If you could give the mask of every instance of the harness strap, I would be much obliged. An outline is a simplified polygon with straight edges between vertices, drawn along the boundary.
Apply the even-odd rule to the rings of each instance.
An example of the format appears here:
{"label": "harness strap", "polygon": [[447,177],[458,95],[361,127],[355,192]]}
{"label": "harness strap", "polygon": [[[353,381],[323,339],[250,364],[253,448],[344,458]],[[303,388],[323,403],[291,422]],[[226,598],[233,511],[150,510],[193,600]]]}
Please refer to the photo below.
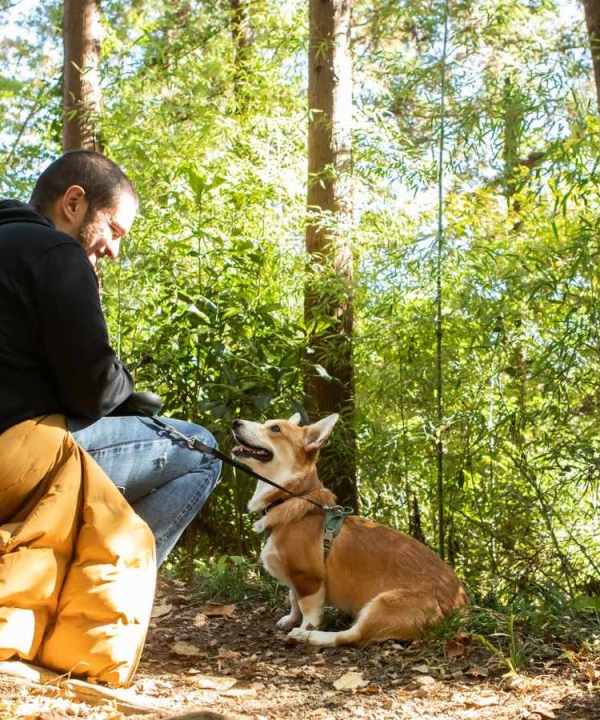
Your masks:
{"label": "harness strap", "polygon": [[331,548],[333,541],[340,531],[345,518],[353,513],[352,508],[339,506],[328,507],[325,511],[325,515],[323,533],[323,537],[324,557],[326,558]]}

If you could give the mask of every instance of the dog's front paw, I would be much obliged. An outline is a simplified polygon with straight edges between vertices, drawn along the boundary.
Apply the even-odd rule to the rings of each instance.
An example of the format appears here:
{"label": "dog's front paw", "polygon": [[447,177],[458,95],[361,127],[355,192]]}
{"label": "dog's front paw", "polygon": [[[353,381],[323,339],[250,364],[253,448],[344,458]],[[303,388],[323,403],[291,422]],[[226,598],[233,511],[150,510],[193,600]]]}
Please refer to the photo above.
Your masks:
{"label": "dog's front paw", "polygon": [[261,518],[252,525],[254,532],[259,533],[257,534],[263,533],[266,529],[266,525],[265,518]]}
{"label": "dog's front paw", "polygon": [[299,624],[301,620],[301,618],[291,613],[285,616],[284,616],[276,623],[276,627],[281,630],[288,631],[290,630]]}
{"label": "dog's front paw", "polygon": [[307,630],[300,627],[296,627],[291,630],[287,635],[287,639],[296,642],[301,643],[305,643],[309,642],[310,630]]}

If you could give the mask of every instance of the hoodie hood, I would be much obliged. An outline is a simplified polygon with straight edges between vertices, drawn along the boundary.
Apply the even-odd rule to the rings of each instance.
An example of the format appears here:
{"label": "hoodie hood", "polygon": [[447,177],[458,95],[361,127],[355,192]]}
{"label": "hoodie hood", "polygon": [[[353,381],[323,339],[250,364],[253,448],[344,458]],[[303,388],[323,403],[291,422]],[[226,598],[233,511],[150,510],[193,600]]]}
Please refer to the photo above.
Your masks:
{"label": "hoodie hood", "polygon": [[55,227],[50,220],[36,211],[31,205],[15,200],[0,200],[0,225],[15,223],[32,223],[42,225],[49,227]]}

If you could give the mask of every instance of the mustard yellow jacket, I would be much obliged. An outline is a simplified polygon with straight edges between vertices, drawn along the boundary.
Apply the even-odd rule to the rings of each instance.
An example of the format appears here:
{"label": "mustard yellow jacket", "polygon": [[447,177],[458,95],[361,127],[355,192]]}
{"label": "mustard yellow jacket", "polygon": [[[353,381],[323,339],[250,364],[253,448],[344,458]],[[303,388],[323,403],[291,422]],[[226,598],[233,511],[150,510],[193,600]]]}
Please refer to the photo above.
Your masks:
{"label": "mustard yellow jacket", "polygon": [[80,675],[116,686],[129,684],[136,668],[143,648],[153,600],[156,573],[154,539],[150,529],[135,513],[114,485],[92,458],[78,446],[66,430],[64,417],[56,415],[22,422],[0,434],[0,660],[17,659],[30,660],[57,671]]}

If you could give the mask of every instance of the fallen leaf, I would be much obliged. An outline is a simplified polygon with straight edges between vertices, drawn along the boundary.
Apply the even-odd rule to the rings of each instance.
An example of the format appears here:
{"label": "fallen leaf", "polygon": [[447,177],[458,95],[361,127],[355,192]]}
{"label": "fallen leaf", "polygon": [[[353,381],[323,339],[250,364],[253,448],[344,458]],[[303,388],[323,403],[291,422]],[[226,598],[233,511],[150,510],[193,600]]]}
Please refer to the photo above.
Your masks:
{"label": "fallen leaf", "polygon": [[197,613],[199,614],[196,614],[193,620],[193,625],[198,628],[200,628],[204,626],[207,622],[207,618],[206,614],[202,613]]}
{"label": "fallen leaf", "polygon": [[190,643],[183,641],[176,641],[172,647],[172,652],[178,655],[191,657],[196,656],[200,656],[204,654],[204,652],[194,645]]}
{"label": "fallen leaf", "polygon": [[477,708],[469,709],[464,711],[461,715],[461,720],[478,720],[481,716],[481,710]]}
{"label": "fallen leaf", "polygon": [[199,608],[201,614],[203,614],[208,617],[230,617],[234,615],[236,608],[235,604],[222,605],[210,603]]}
{"label": "fallen leaf", "polygon": [[225,648],[219,648],[217,657],[221,659],[238,659],[241,657],[241,653],[237,651],[230,650]]}
{"label": "fallen leaf", "polygon": [[467,700],[465,704],[470,706],[481,707],[485,707],[500,704],[500,700],[498,696],[492,695],[487,696],[471,697]]}
{"label": "fallen leaf", "polygon": [[172,605],[167,603],[162,604],[156,604],[152,610],[151,617],[154,619],[168,615],[172,609]]}
{"label": "fallen leaf", "polygon": [[448,658],[455,658],[464,656],[471,642],[471,636],[461,633],[446,642],[445,649],[445,653]]}
{"label": "fallen leaf", "polygon": [[432,677],[428,675],[421,675],[414,678],[414,682],[422,687],[433,686],[437,681]]}
{"label": "fallen leaf", "polygon": [[220,691],[230,690],[237,682],[237,679],[232,677],[224,676],[194,675],[193,682],[201,689],[212,689]]}
{"label": "fallen leaf", "polygon": [[229,697],[252,697],[256,696],[257,692],[254,687],[245,687],[235,688],[235,687],[221,693],[222,696]]}
{"label": "fallen leaf", "polygon": [[556,717],[552,706],[540,703],[536,703],[529,707],[530,711],[539,715],[543,718],[550,720],[554,720]]}
{"label": "fallen leaf", "polygon": [[310,713],[308,717],[312,720],[328,720],[331,716],[331,712],[326,708],[322,707],[314,710]]}
{"label": "fallen leaf", "polygon": [[425,664],[418,664],[420,665],[415,665],[410,668],[415,671],[424,674],[428,674],[430,671],[430,667]]}
{"label": "fallen leaf", "polygon": [[472,677],[487,677],[489,673],[487,669],[483,667],[477,666],[471,666],[463,673]]}
{"label": "fallen leaf", "polygon": [[346,673],[332,683],[336,690],[352,690],[367,686],[368,682],[363,678],[362,673],[353,671]]}
{"label": "fallen leaf", "polygon": [[358,690],[361,694],[378,694],[381,692],[381,688],[375,685],[369,685],[365,687]]}

